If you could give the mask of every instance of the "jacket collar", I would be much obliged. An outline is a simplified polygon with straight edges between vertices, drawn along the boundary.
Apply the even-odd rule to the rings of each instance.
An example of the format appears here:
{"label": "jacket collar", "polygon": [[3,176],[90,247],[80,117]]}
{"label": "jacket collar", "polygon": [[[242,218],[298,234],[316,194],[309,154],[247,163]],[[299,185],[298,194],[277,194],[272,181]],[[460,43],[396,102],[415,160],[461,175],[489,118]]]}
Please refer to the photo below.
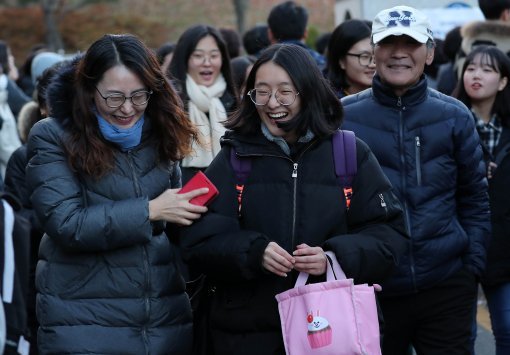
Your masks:
{"label": "jacket collar", "polygon": [[374,77],[372,87],[373,93],[376,99],[386,106],[400,107],[411,106],[421,103],[426,99],[428,85],[424,73],[417,84],[407,90],[403,96],[399,97],[394,93],[392,88],[382,82],[377,74]]}

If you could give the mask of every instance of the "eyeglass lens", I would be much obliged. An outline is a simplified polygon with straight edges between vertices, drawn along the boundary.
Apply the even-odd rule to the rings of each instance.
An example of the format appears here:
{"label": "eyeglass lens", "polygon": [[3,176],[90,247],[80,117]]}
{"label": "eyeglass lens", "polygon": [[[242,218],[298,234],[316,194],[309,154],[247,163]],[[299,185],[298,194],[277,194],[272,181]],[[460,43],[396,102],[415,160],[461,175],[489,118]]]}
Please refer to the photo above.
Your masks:
{"label": "eyeglass lens", "polygon": [[127,97],[123,95],[119,94],[110,95],[105,98],[107,105],[113,108],[122,106],[126,100],[126,99],[130,99],[133,105],[143,105],[148,102],[150,96],[150,92],[145,91],[141,91],[136,93],[130,97]]}
{"label": "eyeglass lens", "polygon": [[[249,92],[250,99],[256,104],[259,105],[266,105],[270,99],[273,94],[266,90],[254,89]],[[277,101],[282,105],[287,106],[292,104],[295,100],[298,94],[291,90],[277,90],[274,94]]]}

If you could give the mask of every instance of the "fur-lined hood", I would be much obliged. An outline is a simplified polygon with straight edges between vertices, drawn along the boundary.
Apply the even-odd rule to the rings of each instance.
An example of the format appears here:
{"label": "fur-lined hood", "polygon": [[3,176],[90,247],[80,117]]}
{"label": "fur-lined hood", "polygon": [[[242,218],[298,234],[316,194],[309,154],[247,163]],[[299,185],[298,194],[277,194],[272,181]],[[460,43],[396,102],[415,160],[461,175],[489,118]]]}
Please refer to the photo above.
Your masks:
{"label": "fur-lined hood", "polygon": [[67,64],[62,67],[51,81],[47,88],[46,97],[48,103],[51,110],[50,116],[62,123],[69,123],[72,111],[72,106],[75,93],[75,87],[74,87],[76,68],[82,56],[78,56],[74,58]]}
{"label": "fur-lined hood", "polygon": [[462,39],[462,50],[467,54],[471,51],[472,47],[475,42],[479,42],[489,44],[493,44],[506,53],[510,53],[510,23],[501,21],[491,20],[485,21],[476,21],[468,23],[462,27],[461,31]]}
{"label": "fur-lined hood", "polygon": [[27,141],[30,130],[34,124],[42,118],[40,113],[39,106],[35,101],[30,101],[24,105],[20,111],[18,115],[17,125],[20,138],[23,143],[26,143]]}

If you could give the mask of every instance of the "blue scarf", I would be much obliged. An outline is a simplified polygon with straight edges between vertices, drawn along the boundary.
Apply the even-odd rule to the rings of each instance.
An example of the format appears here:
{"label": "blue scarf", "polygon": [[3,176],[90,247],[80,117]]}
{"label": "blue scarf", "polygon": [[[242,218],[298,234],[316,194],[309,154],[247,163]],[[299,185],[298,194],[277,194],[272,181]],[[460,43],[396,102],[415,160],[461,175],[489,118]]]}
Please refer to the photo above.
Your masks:
{"label": "blue scarf", "polygon": [[126,151],[137,146],[141,142],[142,129],[144,122],[144,116],[141,117],[131,128],[123,129],[117,127],[111,124],[102,117],[96,112],[96,115],[101,133],[102,133],[104,138],[109,141],[115,143],[119,145],[123,151]]}

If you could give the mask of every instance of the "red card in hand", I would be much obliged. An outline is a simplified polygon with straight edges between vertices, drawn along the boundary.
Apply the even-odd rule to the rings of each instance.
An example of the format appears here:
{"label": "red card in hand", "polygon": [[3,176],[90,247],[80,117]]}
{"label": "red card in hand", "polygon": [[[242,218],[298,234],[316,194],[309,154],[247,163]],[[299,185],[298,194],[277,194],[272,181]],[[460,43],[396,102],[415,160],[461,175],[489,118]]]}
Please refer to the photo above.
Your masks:
{"label": "red card in hand", "polygon": [[178,193],[185,193],[197,189],[205,187],[209,189],[208,193],[197,196],[191,199],[190,202],[192,204],[204,206],[210,203],[219,193],[217,189],[213,184],[202,171],[198,171],[182,188]]}

